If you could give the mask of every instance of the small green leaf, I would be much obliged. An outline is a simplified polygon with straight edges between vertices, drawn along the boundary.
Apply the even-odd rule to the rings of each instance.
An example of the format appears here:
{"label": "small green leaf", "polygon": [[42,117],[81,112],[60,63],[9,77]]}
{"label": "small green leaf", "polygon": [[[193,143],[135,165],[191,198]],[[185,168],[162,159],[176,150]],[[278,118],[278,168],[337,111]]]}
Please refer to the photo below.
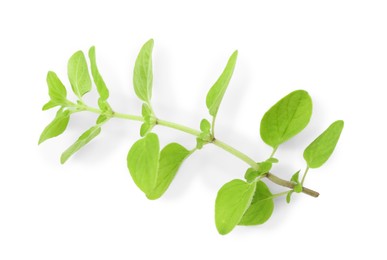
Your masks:
{"label": "small green leaf", "polygon": [[50,100],[50,101],[47,102],[42,108],[43,111],[48,110],[55,107],[61,105],[59,104],[54,102]]}
{"label": "small green leaf", "polygon": [[253,183],[251,184],[241,180],[235,179],[225,184],[218,192],[215,204],[215,220],[217,229],[220,234],[224,235],[232,231],[235,226],[239,223],[242,217],[250,205],[254,194],[256,185]]}
{"label": "small green leaf", "polygon": [[38,144],[40,144],[46,140],[57,136],[63,133],[67,127],[70,117],[70,111],[61,109],[57,112],[56,116],[52,122],[45,128],[40,136],[40,138]]}
{"label": "small green leaf", "polygon": [[96,59],[95,48],[93,45],[89,50],[88,56],[89,55],[91,71],[93,78],[95,84],[98,92],[102,100],[107,100],[109,96],[109,91],[102,77],[99,72],[96,62]]}
{"label": "small green leaf", "polygon": [[75,153],[97,136],[99,135],[101,131],[101,127],[97,125],[92,127],[82,134],[74,144],[70,146],[67,150],[62,153],[61,158],[61,163],[63,164]]}
{"label": "small green leaf", "polygon": [[333,152],[336,146],[344,126],[344,122],[342,120],[338,120],[333,123],[319,136],[305,149],[303,157],[306,161],[309,168],[317,168],[323,165],[329,158]]}
{"label": "small green leaf", "polygon": [[99,98],[98,101],[98,105],[100,109],[104,112],[108,112],[110,113],[112,112],[112,108],[111,107],[107,101],[102,99],[103,98]]}
{"label": "small green leaf", "polygon": [[270,158],[265,161],[274,164],[272,163],[277,163],[280,161],[276,158],[270,157],[272,158]]}
{"label": "small green leaf", "polygon": [[218,110],[229,83],[231,79],[233,73],[237,58],[238,53],[236,50],[230,57],[226,66],[224,70],[218,79],[208,92],[206,99],[206,105],[209,110],[210,115],[214,117],[216,117]]}
{"label": "small green leaf", "polygon": [[299,183],[299,176],[300,170],[298,171],[294,174],[292,175],[291,180],[293,182],[297,184]]}
{"label": "small green leaf", "polygon": [[153,38],[143,45],[140,51],[136,60],[135,65],[133,79],[134,89],[137,96],[142,100],[148,103],[150,102],[152,94],[153,73],[152,68],[152,52],[154,44]]}
{"label": "small green leaf", "polygon": [[153,126],[148,123],[149,122],[145,122],[141,125],[140,130],[140,136],[143,137],[146,135],[152,130]]}
{"label": "small green leaf", "polygon": [[151,193],[156,184],[159,160],[159,140],[157,135],[153,133],[149,133],[148,135],[134,143],[128,153],[127,160],[127,164],[128,168],[133,180],[138,187],[146,194]]}
{"label": "small green leaf", "polygon": [[290,203],[292,194],[293,194],[293,191],[289,191],[286,197],[286,202],[289,203]]}
{"label": "small green leaf", "polygon": [[309,122],[312,114],[312,102],[311,98],[307,92],[303,90],[299,90],[292,92],[279,101],[265,113],[261,121],[260,130],[261,137],[265,143],[276,149],[281,144],[293,137],[303,130]]}
{"label": "small green leaf", "polygon": [[196,148],[200,150],[201,149],[202,149],[205,143],[202,139],[198,137],[197,139],[196,137],[197,145],[196,143]]}
{"label": "small green leaf", "polygon": [[202,119],[200,124],[200,128],[202,132],[204,132],[209,133],[211,129],[211,125],[209,121],[206,119]]}
{"label": "small green leaf", "polygon": [[295,191],[293,192],[300,193],[301,193],[303,189],[302,185],[300,184],[302,183],[299,183],[295,185],[293,189]]}
{"label": "small green leaf", "polygon": [[109,118],[110,117],[105,116],[107,115],[102,114],[100,115],[99,116],[96,121],[97,122],[95,123],[100,125],[106,122]]}
{"label": "small green leaf", "polygon": [[244,177],[246,180],[246,181],[250,183],[251,182],[255,180],[260,174],[261,173],[257,170],[254,170],[256,169],[250,167],[250,168],[247,169],[245,173]]}
{"label": "small green leaf", "polygon": [[67,92],[65,87],[58,77],[54,72],[50,71],[49,71],[46,79],[49,91],[49,95],[53,103],[61,104],[65,104],[67,100]]}
{"label": "small green leaf", "polygon": [[266,173],[270,171],[272,167],[272,163],[268,162],[269,161],[266,161],[258,163],[259,167],[259,171],[261,175],[262,174]]}
{"label": "small green leaf", "polygon": [[73,92],[77,97],[81,99],[83,95],[90,91],[92,86],[87,64],[84,53],[82,51],[78,51],[70,57],[68,64],[68,77],[72,87]]}
{"label": "small green leaf", "polygon": [[250,206],[244,214],[238,225],[257,225],[262,224],[268,220],[271,216],[274,208],[274,202],[272,198],[272,194],[266,184],[261,181],[256,183],[256,187],[253,199]]}
{"label": "small green leaf", "polygon": [[159,164],[157,179],[156,184],[154,188],[151,192],[147,194],[147,197],[152,200],[160,198],[165,192],[168,188],[171,183],[184,160],[191,154],[186,148],[177,143],[170,143],[162,149],[160,153]]}

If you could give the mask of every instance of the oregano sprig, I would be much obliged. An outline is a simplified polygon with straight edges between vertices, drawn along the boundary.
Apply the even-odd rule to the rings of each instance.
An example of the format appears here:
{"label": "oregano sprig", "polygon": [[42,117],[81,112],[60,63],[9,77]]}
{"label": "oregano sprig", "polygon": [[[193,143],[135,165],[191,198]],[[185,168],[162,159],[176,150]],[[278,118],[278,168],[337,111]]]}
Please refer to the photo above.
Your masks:
{"label": "oregano sprig", "polygon": [[[96,107],[92,107],[84,103],[83,96],[92,90],[92,83],[86,58],[82,51],[77,51],[69,60],[67,68],[71,89],[77,98],[75,102],[69,100],[66,87],[55,73],[51,71],[47,73],[47,83],[50,100],[43,106],[43,110],[59,107],[54,119],[43,131],[39,139],[39,144],[65,132],[72,114],[85,111],[97,114],[96,123],[84,132],[61,156],[61,163],[65,163],[75,153],[99,135],[104,124],[112,118],[118,118],[142,122],[139,133],[141,138],[132,145],[127,156],[127,167],[134,182],[147,198],[152,200],[160,198],[166,191],[172,182],[180,167],[189,156],[206,145],[212,144],[242,160],[248,165],[244,178],[231,180],[220,188],[215,201],[215,222],[218,232],[223,235],[229,233],[238,225],[250,226],[264,224],[271,216],[274,209],[274,199],[284,196],[289,204],[293,193],[302,193],[315,197],[319,196],[319,192],[303,187],[309,169],[321,167],[330,157],[336,146],[344,125],[342,120],[336,121],[331,125],[306,148],[303,155],[307,165],[301,178],[301,170],[294,173],[289,181],[276,176],[271,172],[280,161],[274,156],[279,146],[302,131],[309,123],[312,113],[312,100],[308,92],[301,90],[293,91],[281,99],[266,112],[261,120],[260,135],[263,141],[274,149],[265,160],[257,161],[240,151],[220,140],[215,134],[215,123],[221,102],[230,83],[235,68],[238,52],[233,52],[221,74],[210,89],[206,98],[206,105],[212,120],[203,119],[199,124],[199,130],[158,118],[151,105],[153,82],[152,54],[154,43],[152,38],[142,46],[136,60],[133,75],[134,92],[143,103],[141,116],[116,112],[108,102],[109,91],[97,66],[95,46],[90,48],[88,54],[92,78],[99,96]],[[158,125],[181,131],[194,136],[196,140],[196,146],[188,148],[174,142],[160,148],[159,136],[151,130]],[[265,180],[286,188],[283,192],[273,194]]]}

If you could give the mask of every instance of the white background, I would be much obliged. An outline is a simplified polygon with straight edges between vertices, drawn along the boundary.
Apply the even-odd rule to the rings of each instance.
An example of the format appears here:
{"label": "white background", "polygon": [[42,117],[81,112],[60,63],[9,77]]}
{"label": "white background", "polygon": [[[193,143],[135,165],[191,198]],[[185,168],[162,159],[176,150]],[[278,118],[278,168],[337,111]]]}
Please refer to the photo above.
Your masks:
{"label": "white background", "polygon": [[[385,243],[387,231],[385,149],[386,145],[387,27],[387,6],[385,1],[296,1],[69,1],[14,1],[0,2],[0,86],[1,90],[0,167],[0,259],[307,259],[330,259],[349,258],[386,259]],[[265,225],[254,227],[238,227],[228,236],[219,236],[214,225],[214,200],[218,189],[226,182],[234,178],[242,178],[247,165],[216,147],[208,146],[187,160],[164,197],[156,201],[148,201],[132,181],[126,167],[126,156],[131,144],[139,138],[139,123],[114,119],[103,127],[101,135],[61,167],[58,157],[81,133],[94,123],[95,115],[84,113],[73,117],[65,134],[38,147],[37,143],[40,133],[53,117],[55,111],[41,112],[41,107],[48,99],[45,77],[48,70],[55,70],[68,87],[66,72],[67,60],[78,49],[86,51],[92,45],[96,45],[98,65],[111,91],[111,104],[116,111],[139,114],[141,104],[135,97],[131,82],[133,67],[138,50],[149,38],[155,38],[153,105],[159,117],[197,128],[201,118],[208,117],[205,105],[206,93],[223,69],[230,54],[238,48],[239,54],[236,70],[220,109],[217,124],[217,137],[243,151],[257,160],[266,158],[271,150],[259,139],[260,118],[269,107],[286,94],[296,89],[306,89],[314,100],[314,114],[308,127],[298,136],[280,147],[277,156],[282,162],[272,170],[286,180],[297,170],[304,167],[302,153],[307,144],[337,118],[345,120],[345,128],[333,157],[321,168],[310,172],[305,185],[321,192],[319,199],[296,195],[290,205],[278,198],[272,218]],[[160,134],[162,145],[176,140],[190,148],[195,144],[194,137],[161,127],[154,130]],[[96,91],[87,95],[86,101],[95,106]],[[274,192],[284,190],[272,185]]]}

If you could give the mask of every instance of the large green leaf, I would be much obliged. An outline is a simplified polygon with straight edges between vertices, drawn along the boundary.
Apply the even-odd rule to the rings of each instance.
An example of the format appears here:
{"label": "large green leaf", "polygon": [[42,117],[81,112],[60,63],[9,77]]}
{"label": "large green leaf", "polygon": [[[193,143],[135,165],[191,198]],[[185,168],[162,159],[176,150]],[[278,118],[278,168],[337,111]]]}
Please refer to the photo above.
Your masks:
{"label": "large green leaf", "polygon": [[138,187],[146,194],[150,194],[155,186],[157,178],[159,159],[159,140],[157,135],[153,133],[149,133],[143,138],[134,143],[129,152],[127,158],[127,162],[128,168],[133,180]]}
{"label": "large green leaf", "polygon": [[78,51],[72,55],[68,62],[68,77],[72,87],[74,94],[76,94],[79,99],[85,94],[90,91],[92,86],[87,64],[84,53],[82,51]]}
{"label": "large green leaf", "polygon": [[281,144],[299,133],[306,127],[310,120],[312,113],[312,102],[311,98],[307,92],[303,90],[298,90],[293,92],[292,92],[279,101],[265,113],[261,121],[260,130],[261,137],[265,143],[276,149]]}
{"label": "large green leaf", "polygon": [[154,44],[153,38],[151,39],[143,45],[140,51],[136,60],[135,65],[133,79],[134,89],[137,96],[142,100],[148,103],[150,102],[152,94],[153,73],[152,68],[152,52]]}
{"label": "large green leaf", "polygon": [[249,208],[247,210],[238,225],[257,225],[262,224],[268,220],[271,216],[274,208],[274,202],[272,198],[272,194],[266,184],[261,181],[256,183],[256,188],[254,196]]}
{"label": "large green leaf", "polygon": [[93,139],[100,134],[102,128],[98,125],[92,127],[82,134],[73,145],[70,146],[67,150],[62,153],[61,158],[61,163],[64,164],[70,157]]}
{"label": "large green leaf", "polygon": [[333,152],[335,148],[341,134],[342,130],[344,126],[344,122],[342,120],[338,120],[333,123],[318,137],[305,149],[303,156],[306,161],[309,168],[317,168],[323,165],[329,158]]}
{"label": "large green leaf", "polygon": [[57,112],[56,116],[52,122],[48,125],[45,128],[41,134],[38,143],[40,144],[46,140],[57,136],[63,133],[67,127],[70,117],[70,111],[61,109]]}
{"label": "large green leaf", "polygon": [[161,197],[168,188],[175,176],[178,170],[185,159],[190,155],[190,151],[189,151],[184,147],[177,143],[170,143],[161,150],[159,161],[159,165],[157,179],[155,187],[153,189],[147,196],[150,199],[157,199]]}
{"label": "large green leaf", "polygon": [[236,50],[230,57],[226,66],[224,70],[218,79],[208,92],[206,99],[206,104],[210,114],[214,117],[216,117],[218,110],[229,83],[231,79],[235,66],[237,58],[238,53]]}
{"label": "large green leaf", "polygon": [[93,45],[89,50],[88,56],[89,55],[91,71],[93,78],[95,84],[98,92],[102,100],[107,100],[109,96],[109,92],[105,83],[98,69],[96,61],[95,47]]}
{"label": "large green leaf", "polygon": [[232,231],[235,226],[240,222],[244,214],[249,207],[253,198],[254,193],[256,185],[253,183],[248,183],[239,179],[235,179],[225,184],[218,192],[215,204],[215,220],[217,229],[220,234],[224,235]]}
{"label": "large green leaf", "polygon": [[51,99],[52,102],[56,104],[62,104],[66,103],[67,92],[65,87],[58,77],[55,72],[49,71],[46,78],[47,83],[49,91],[49,95]]}

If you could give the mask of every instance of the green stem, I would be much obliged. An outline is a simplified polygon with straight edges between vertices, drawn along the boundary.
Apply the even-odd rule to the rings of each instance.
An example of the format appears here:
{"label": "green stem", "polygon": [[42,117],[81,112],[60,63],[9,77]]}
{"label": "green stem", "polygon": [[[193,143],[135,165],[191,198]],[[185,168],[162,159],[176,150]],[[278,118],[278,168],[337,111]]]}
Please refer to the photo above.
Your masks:
{"label": "green stem", "polygon": [[[247,155],[225,143],[219,140],[214,138],[212,143],[222,149],[232,154],[240,159],[245,162],[253,168],[258,170],[258,164],[251,158]],[[188,127],[175,123],[159,119],[157,119],[156,124],[160,125],[181,131],[198,137],[201,132],[192,128]],[[267,173],[264,177],[268,178],[269,180],[278,185],[292,189],[294,188],[294,184],[291,182],[282,179],[278,177],[271,173]],[[113,113],[112,117],[143,122],[144,120],[142,116],[133,115],[114,112]],[[72,104],[76,107],[82,110],[87,111],[98,114],[103,114],[103,112],[99,109],[87,106],[83,104],[82,105]],[[302,192],[313,197],[318,197],[319,193],[304,187],[303,188]],[[273,153],[274,156],[275,149]]]}
{"label": "green stem", "polygon": [[274,158],[273,157],[275,154],[278,148],[278,147],[274,148],[273,149],[273,150],[270,156],[270,158]]}
{"label": "green stem", "polygon": [[271,198],[274,199],[288,194],[290,191],[285,191],[280,193],[274,194],[273,194]]}
{"label": "green stem", "polygon": [[308,166],[305,170],[303,177],[301,181],[301,186],[303,186],[304,182],[308,172],[309,168]]}
{"label": "green stem", "polygon": [[245,154],[236,149],[221,141],[217,139],[214,139],[214,140],[212,143],[217,146],[230,153],[239,158],[248,164],[253,168],[257,170],[258,169],[258,165],[255,161]]}
{"label": "green stem", "polygon": [[200,136],[199,135],[201,132],[191,128],[175,123],[159,119],[157,119],[156,122],[156,124],[164,126],[178,130],[182,131],[189,134],[196,136]]}

